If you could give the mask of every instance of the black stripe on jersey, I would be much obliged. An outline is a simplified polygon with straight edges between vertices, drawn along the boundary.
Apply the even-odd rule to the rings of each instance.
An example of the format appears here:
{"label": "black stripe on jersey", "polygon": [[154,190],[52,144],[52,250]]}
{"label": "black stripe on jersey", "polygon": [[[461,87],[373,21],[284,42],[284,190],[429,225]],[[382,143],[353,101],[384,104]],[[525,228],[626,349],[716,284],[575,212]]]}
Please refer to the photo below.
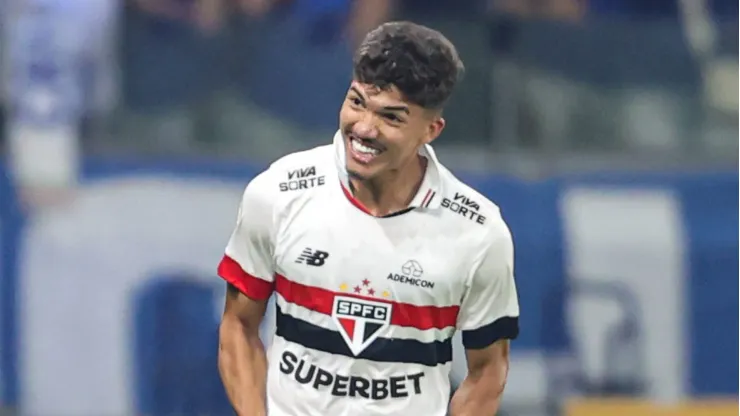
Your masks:
{"label": "black stripe on jersey", "polygon": [[340,333],[323,328],[286,314],[276,304],[276,334],[286,340],[312,349],[353,358],[365,359],[377,362],[408,363],[419,364],[432,367],[452,361],[452,347],[451,338],[444,341],[437,341],[426,343],[415,340],[378,338],[357,356],[352,353],[342,337]]}
{"label": "black stripe on jersey", "polygon": [[515,339],[519,333],[518,317],[502,317],[489,324],[474,330],[463,331],[462,337],[463,343],[466,349],[481,349],[486,347],[501,339]]}
{"label": "black stripe on jersey", "polygon": [[424,205],[424,207],[429,207],[429,206],[436,195],[436,192],[433,192],[430,197],[429,197]]}
{"label": "black stripe on jersey", "polygon": [[413,210],[415,208],[411,207],[409,208],[403,209],[403,210],[392,213],[381,217],[382,218],[389,218],[401,215],[409,212]]}

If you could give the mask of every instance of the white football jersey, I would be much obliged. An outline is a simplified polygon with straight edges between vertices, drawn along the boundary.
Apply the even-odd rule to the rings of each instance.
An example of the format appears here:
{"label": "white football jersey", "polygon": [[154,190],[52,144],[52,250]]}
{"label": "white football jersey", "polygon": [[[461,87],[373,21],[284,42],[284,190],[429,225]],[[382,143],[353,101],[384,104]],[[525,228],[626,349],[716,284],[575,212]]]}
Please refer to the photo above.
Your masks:
{"label": "white football jersey", "polygon": [[517,337],[519,308],[513,275],[513,248],[511,235],[496,205],[454,177],[437,159],[430,145],[420,151],[429,160],[422,185],[407,211],[385,217],[372,217],[349,193],[342,134],[336,133],[333,146],[324,146],[282,157],[250,182],[243,196],[236,225],[218,269],[220,276],[251,298],[261,300],[276,296],[276,329],[268,355],[268,412],[270,416],[317,416],[418,414],[428,416],[445,416],[450,396],[449,374],[452,358],[452,335],[461,329],[466,349],[481,349],[500,339]]}

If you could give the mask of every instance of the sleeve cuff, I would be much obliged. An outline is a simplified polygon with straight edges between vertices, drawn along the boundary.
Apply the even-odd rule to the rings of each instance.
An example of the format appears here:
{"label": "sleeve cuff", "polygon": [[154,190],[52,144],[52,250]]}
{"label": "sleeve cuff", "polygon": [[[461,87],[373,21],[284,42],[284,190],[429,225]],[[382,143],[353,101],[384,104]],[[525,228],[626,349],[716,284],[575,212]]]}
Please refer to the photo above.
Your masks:
{"label": "sleeve cuff", "polygon": [[245,272],[239,264],[227,255],[224,256],[218,266],[218,275],[236,288],[245,295],[254,300],[262,301],[268,299],[272,294],[274,287],[274,283],[264,280]]}
{"label": "sleeve cuff", "polygon": [[501,339],[515,339],[519,333],[518,317],[502,317],[489,324],[473,330],[463,330],[462,337],[463,344],[466,349],[481,349],[486,347]]}

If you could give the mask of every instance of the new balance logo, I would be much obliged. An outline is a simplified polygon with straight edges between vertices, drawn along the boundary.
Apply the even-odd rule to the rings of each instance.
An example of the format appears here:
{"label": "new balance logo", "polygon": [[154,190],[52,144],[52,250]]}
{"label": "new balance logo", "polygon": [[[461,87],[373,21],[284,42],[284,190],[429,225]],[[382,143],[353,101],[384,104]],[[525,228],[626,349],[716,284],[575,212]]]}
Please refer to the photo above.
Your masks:
{"label": "new balance logo", "polygon": [[329,256],[329,253],[323,251],[317,250],[312,250],[311,248],[307,248],[302,251],[300,256],[296,259],[296,263],[309,265],[312,266],[320,266],[324,265],[325,261]]}

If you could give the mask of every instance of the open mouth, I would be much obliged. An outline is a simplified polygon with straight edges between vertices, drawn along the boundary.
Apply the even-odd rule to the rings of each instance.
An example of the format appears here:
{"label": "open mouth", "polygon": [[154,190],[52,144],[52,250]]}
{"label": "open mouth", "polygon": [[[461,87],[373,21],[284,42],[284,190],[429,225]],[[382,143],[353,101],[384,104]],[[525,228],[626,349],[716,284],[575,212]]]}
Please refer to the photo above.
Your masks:
{"label": "open mouth", "polygon": [[366,164],[371,162],[385,151],[385,147],[374,141],[361,139],[353,135],[349,135],[350,153],[353,159],[360,163]]}

